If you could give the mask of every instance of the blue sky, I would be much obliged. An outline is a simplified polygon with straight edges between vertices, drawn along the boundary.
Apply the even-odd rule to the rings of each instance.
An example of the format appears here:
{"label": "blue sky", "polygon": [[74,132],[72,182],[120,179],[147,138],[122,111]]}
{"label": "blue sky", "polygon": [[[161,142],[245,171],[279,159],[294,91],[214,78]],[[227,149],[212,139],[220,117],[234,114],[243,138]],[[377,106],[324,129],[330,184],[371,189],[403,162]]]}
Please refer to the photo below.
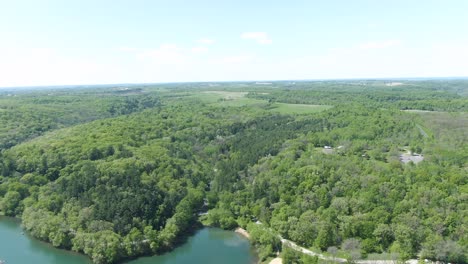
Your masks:
{"label": "blue sky", "polygon": [[0,0],[0,87],[6,86],[163,82],[255,80],[360,78],[468,76],[468,0],[407,0],[377,1],[365,0],[291,1],[261,0],[216,1],[200,0],[195,1],[121,0]]}

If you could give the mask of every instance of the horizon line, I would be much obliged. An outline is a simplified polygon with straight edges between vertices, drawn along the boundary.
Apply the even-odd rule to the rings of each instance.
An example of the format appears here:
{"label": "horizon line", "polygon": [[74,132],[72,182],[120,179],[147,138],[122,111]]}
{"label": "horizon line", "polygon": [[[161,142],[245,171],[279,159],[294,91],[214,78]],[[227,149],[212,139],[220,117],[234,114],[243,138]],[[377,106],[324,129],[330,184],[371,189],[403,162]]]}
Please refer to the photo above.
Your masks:
{"label": "horizon line", "polygon": [[370,77],[358,78],[360,77],[352,78],[328,78],[306,79],[258,79],[244,80],[202,81],[187,81],[149,82],[130,82],[116,83],[72,84],[37,85],[28,85],[6,86],[0,86],[0,89],[17,89],[40,88],[71,88],[75,87],[98,86],[113,86],[130,85],[134,86],[141,85],[153,85],[174,84],[203,83],[232,83],[255,82],[285,82],[289,81],[300,82],[308,82],[331,81],[360,81],[358,80],[367,81],[383,81],[400,80],[413,81],[436,80],[463,80],[468,79],[468,76],[440,76],[438,77],[376,77],[374,78]]}

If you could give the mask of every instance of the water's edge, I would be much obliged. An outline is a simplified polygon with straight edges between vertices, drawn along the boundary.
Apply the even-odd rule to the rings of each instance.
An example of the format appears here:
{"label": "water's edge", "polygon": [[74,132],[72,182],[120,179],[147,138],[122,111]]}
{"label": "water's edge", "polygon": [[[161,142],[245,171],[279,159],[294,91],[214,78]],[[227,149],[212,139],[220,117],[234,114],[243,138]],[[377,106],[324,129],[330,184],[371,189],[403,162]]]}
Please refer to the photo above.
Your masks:
{"label": "water's edge", "polygon": [[[256,251],[250,244],[247,238],[243,237],[233,231],[227,231],[215,228],[197,225],[191,231],[181,238],[179,242],[172,250],[160,255],[153,255],[141,256],[131,259],[121,259],[116,263],[136,264],[157,263],[166,264],[184,262],[184,260],[205,256],[210,253],[212,258],[220,258],[231,259],[237,257],[240,263],[250,264],[259,262]],[[18,255],[25,255],[20,258],[24,261],[29,256],[31,262],[39,264],[52,263],[62,263],[64,262],[74,264],[91,264],[92,262],[88,256],[74,251],[53,247],[50,243],[42,241],[34,237],[24,230],[21,225],[21,219],[12,217],[0,216],[0,237],[6,238],[0,240],[0,254],[0,260],[4,260],[8,263],[19,263],[19,259]],[[217,251],[211,248],[221,246]],[[14,255],[14,250],[19,251]],[[41,260],[37,260],[38,255]]]}

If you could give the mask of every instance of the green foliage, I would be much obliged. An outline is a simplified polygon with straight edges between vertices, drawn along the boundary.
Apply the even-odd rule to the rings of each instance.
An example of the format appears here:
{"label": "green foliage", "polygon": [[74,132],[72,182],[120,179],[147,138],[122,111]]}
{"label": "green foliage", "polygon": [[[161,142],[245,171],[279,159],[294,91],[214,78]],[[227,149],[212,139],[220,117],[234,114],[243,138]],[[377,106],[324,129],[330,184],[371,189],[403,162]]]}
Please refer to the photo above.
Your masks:
{"label": "green foliage", "polygon": [[274,255],[277,252],[281,251],[282,244],[279,238],[275,234],[275,233],[261,225],[256,224],[252,223],[247,226],[247,231],[249,232],[251,241],[254,244],[258,250],[259,256],[262,261],[269,257]]}
{"label": "green foliage", "polygon": [[435,259],[440,260],[446,263],[450,262],[453,263],[467,263],[467,257],[462,246],[455,242],[451,240],[445,240],[440,236],[434,235],[429,237],[423,245],[421,256],[422,258]]}
{"label": "green foliage", "polygon": [[299,252],[287,246],[286,245],[283,249],[281,256],[282,260],[282,263],[287,264],[317,264],[318,262],[318,257],[313,257],[306,254],[302,254]]}
{"label": "green foliage", "polygon": [[204,222],[205,225],[223,228],[224,229],[232,229],[237,226],[237,224],[233,214],[228,210],[219,208],[215,208],[215,209],[210,210],[206,216]]}
{"label": "green foliage", "polygon": [[20,214],[22,208],[21,201],[21,196],[19,192],[15,191],[8,191],[2,199],[0,205],[0,210],[4,212],[6,215],[10,215],[14,216]]}
{"label": "green foliage", "polygon": [[466,100],[466,81],[455,80],[451,81],[434,81],[430,82],[412,81],[404,81],[401,85],[388,87],[387,84],[381,81],[360,81],[352,83],[348,81],[308,82],[297,82],[282,89],[272,89],[267,92],[252,92],[248,94],[248,98],[262,99],[271,102],[280,102],[294,104],[333,105],[347,104],[358,102],[369,106],[388,107],[395,107],[402,110],[413,109],[431,111],[468,111]]}
{"label": "green foliage", "polygon": [[358,240],[354,238],[348,238],[342,242],[341,249],[347,252],[348,252],[348,259],[350,262],[354,262],[359,259],[360,259],[362,255],[361,242]]}
{"label": "green foliage", "polygon": [[[435,82],[413,82],[400,86],[389,86],[379,81],[357,82],[300,82],[293,84],[278,82],[279,88],[247,86],[241,92],[237,85],[227,83],[208,93],[202,84],[86,90],[46,91],[19,93],[17,97],[0,96],[0,120],[4,125],[0,131],[0,211],[6,215],[22,217],[23,225],[34,236],[55,246],[86,253],[97,263],[110,263],[145,254],[155,254],[171,249],[196,226],[200,213],[205,224],[231,230],[239,225],[247,228],[262,260],[276,255],[281,249],[280,235],[303,246],[326,250],[341,247],[352,262],[370,253],[393,252],[404,260],[420,254],[429,259],[462,263],[467,262],[468,243],[466,218],[467,168],[468,153],[466,133],[468,116],[463,112],[458,113],[399,111],[403,109],[466,111],[466,81]],[[300,255],[285,247],[282,253],[286,263],[317,263],[317,258]],[[422,153],[425,160],[418,164],[402,164],[398,157],[407,149]],[[322,112],[292,110],[306,107],[285,105],[276,102],[330,105],[334,107],[321,107]]]}
{"label": "green foliage", "polygon": [[110,230],[105,230],[94,233],[77,233],[73,240],[73,250],[83,252],[91,257],[94,263],[112,263],[121,257],[122,251],[122,242],[120,236]]}
{"label": "green foliage", "polygon": [[59,90],[16,92],[12,92],[7,96],[0,96],[0,122],[2,125],[0,129],[0,150],[9,148],[24,141],[41,135],[48,131],[94,120],[115,116],[128,114],[141,111],[147,108],[151,108],[160,106],[160,101],[158,97],[153,94],[144,94],[141,89],[136,89],[122,90],[118,88],[112,89],[99,89],[93,90],[89,89],[73,90],[67,89]]}

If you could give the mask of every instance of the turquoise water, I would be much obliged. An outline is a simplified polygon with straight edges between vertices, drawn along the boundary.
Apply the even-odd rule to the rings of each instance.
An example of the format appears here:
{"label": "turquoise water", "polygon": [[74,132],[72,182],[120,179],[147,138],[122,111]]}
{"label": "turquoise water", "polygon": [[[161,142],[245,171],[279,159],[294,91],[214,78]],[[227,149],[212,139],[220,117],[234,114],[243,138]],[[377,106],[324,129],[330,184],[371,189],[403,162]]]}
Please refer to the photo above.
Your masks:
{"label": "turquoise water", "polygon": [[[200,230],[187,240],[187,242],[172,251],[160,256],[144,257],[124,263],[131,264],[180,264],[191,263],[216,264],[220,263],[231,264],[249,264],[256,263],[256,258],[253,250],[248,240],[236,233],[214,228],[205,228]],[[7,264],[20,264],[24,263],[45,264],[65,263],[70,264],[90,264],[91,262],[86,256],[68,251],[57,249],[46,243],[37,240],[21,232],[20,222],[16,219],[0,216],[0,260],[5,260]]]}
{"label": "turquoise water", "polygon": [[11,218],[0,216],[0,260],[5,260],[7,264],[25,264],[29,263],[34,264],[53,264],[57,263],[78,264],[90,264],[91,262],[86,256],[68,251],[57,249],[48,244],[32,238],[26,234],[23,235],[19,220]]}
{"label": "turquoise water", "polygon": [[197,232],[194,236],[190,237],[186,243],[172,251],[161,256],[145,257],[129,262],[129,264],[179,264],[192,263],[215,264],[247,264],[256,263],[256,258],[248,240],[236,233],[219,229],[210,228],[206,228]]}

